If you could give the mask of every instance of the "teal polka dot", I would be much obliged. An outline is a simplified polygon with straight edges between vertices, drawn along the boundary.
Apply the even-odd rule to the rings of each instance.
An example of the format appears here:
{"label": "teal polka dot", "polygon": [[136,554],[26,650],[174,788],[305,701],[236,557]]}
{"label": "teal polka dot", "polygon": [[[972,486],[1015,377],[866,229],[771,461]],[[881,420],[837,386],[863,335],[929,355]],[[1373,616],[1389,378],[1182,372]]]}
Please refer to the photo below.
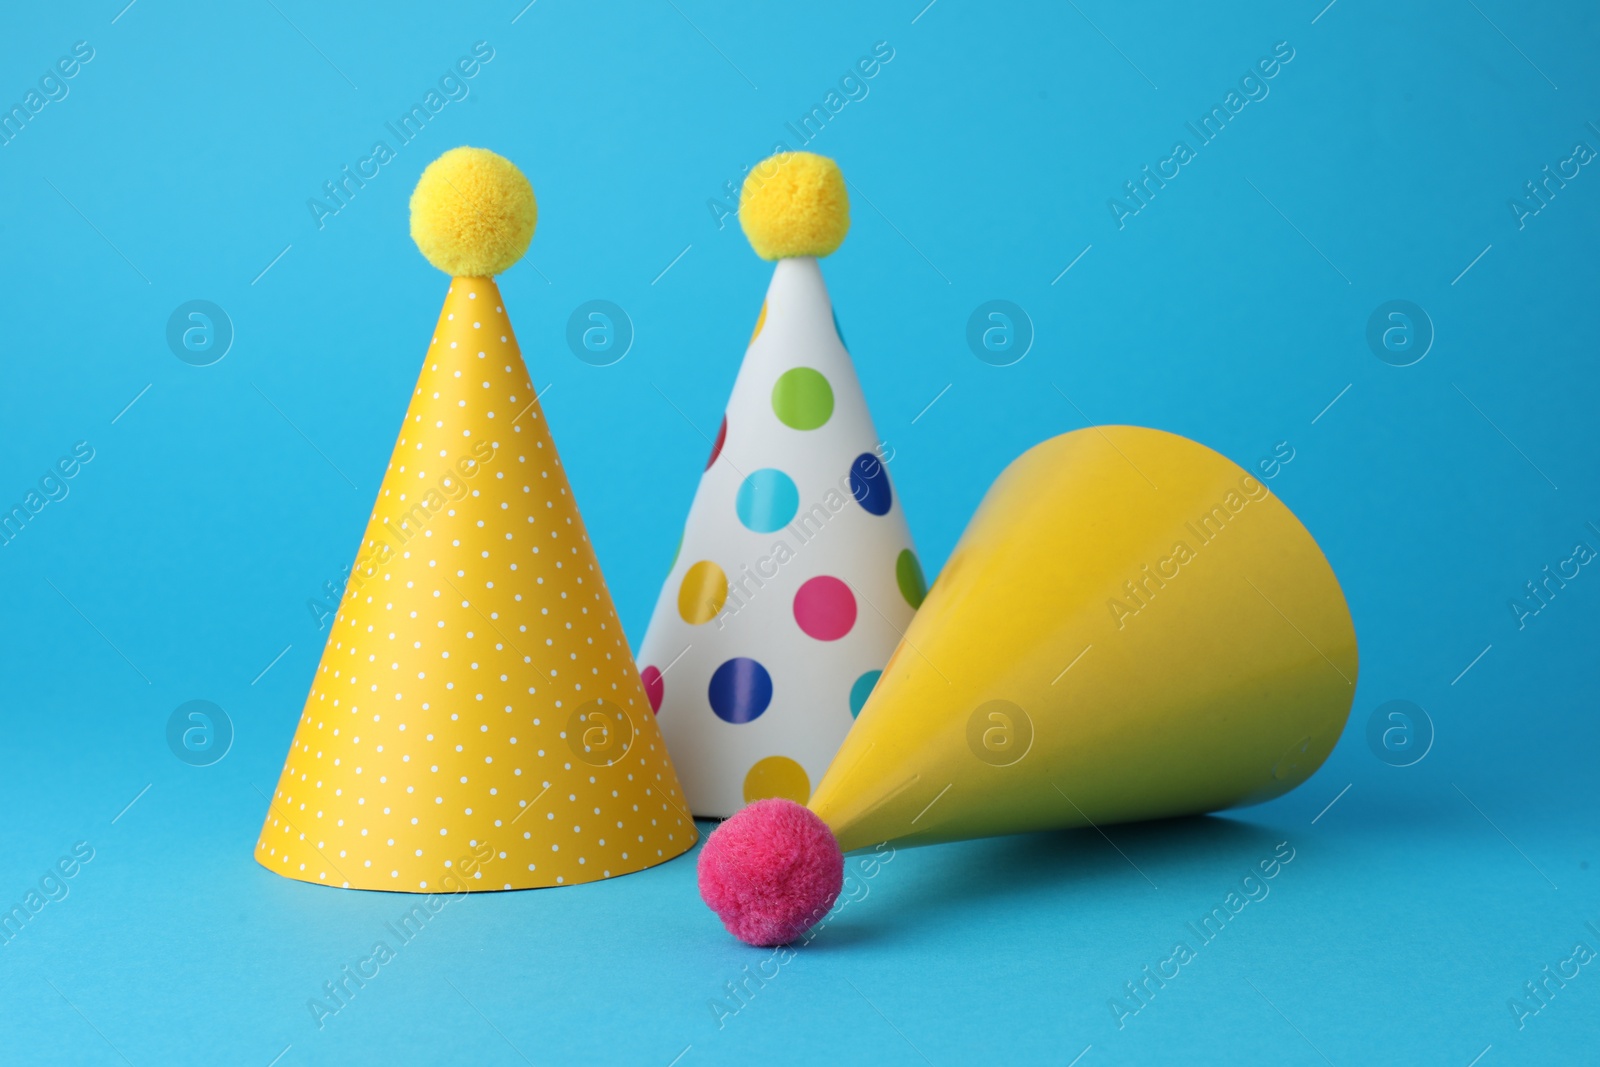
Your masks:
{"label": "teal polka dot", "polygon": [[738,491],[736,499],[736,511],[739,519],[748,529],[760,533],[768,533],[781,529],[793,519],[798,509],[799,495],[795,483],[784,472],[767,467],[756,471],[745,478]]}
{"label": "teal polka dot", "polygon": [[874,689],[882,673],[879,669],[863,673],[853,684],[850,693],[850,706],[852,717],[857,717]]}

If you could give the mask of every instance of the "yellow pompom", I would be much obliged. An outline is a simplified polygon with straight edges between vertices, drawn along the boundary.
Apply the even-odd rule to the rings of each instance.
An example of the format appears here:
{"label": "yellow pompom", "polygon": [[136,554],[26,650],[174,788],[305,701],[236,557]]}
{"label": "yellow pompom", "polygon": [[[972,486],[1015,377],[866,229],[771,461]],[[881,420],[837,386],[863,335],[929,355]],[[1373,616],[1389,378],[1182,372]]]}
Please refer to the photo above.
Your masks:
{"label": "yellow pompom", "polygon": [[410,233],[421,252],[435,267],[454,277],[488,277],[508,271],[527,251],[537,222],[537,206],[532,186],[518,168],[504,157],[483,148],[459,147],[446,152],[424,169],[410,200]]}
{"label": "yellow pompom", "polygon": [[751,246],[762,258],[770,260],[801,256],[827,256],[837,249],[849,230],[849,202],[844,180],[837,164],[831,159],[808,152],[778,153],[754,167],[743,184],[738,217]]}

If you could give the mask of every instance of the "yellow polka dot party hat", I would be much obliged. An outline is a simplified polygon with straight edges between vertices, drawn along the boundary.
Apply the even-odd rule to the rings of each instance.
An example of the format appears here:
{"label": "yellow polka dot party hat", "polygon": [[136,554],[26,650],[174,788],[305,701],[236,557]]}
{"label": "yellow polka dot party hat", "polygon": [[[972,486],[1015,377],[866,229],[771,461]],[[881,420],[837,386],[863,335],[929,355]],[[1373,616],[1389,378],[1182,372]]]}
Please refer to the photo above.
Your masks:
{"label": "yellow polka dot party hat", "polygon": [[492,275],[507,271],[527,250],[537,218],[533,189],[515,165],[490,151],[463,146],[427,166],[411,199],[411,232],[419,248],[452,282],[256,847],[257,862],[286,877],[332,886],[427,893],[530,888],[595,881],[647,868],[689,850],[698,837]]}
{"label": "yellow polka dot party hat", "polygon": [[849,226],[848,195],[836,163],[811,153],[782,153],[754,167],[742,190],[739,219],[756,253],[777,263],[706,467],[701,474],[678,553],[654,610],[640,653],[643,680],[697,816],[727,817],[755,800],[779,796],[804,804],[861,709],[924,594],[923,578],[903,510],[888,473],[893,454],[878,439],[817,260],[839,247]]}

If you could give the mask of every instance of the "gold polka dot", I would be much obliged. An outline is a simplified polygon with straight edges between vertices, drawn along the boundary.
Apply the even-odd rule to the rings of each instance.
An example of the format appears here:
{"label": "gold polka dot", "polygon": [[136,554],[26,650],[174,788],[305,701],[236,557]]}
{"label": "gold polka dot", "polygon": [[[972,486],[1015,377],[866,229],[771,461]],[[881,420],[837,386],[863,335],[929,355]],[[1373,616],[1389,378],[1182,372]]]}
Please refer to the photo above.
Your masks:
{"label": "gold polka dot", "polygon": [[697,625],[710,621],[720,612],[728,597],[728,582],[724,571],[714,562],[703,560],[690,566],[686,572],[679,589],[678,601],[679,613],[686,622]]}
{"label": "gold polka dot", "polygon": [[750,344],[753,344],[760,334],[764,325],[767,313],[767,302],[763,301],[754,330],[750,339]]}
{"label": "gold polka dot", "polygon": [[746,774],[743,787],[744,800],[747,804],[763,799],[774,797],[782,797],[803,805],[808,802],[811,790],[809,778],[805,771],[796,761],[784,756],[770,756],[756,762]]}

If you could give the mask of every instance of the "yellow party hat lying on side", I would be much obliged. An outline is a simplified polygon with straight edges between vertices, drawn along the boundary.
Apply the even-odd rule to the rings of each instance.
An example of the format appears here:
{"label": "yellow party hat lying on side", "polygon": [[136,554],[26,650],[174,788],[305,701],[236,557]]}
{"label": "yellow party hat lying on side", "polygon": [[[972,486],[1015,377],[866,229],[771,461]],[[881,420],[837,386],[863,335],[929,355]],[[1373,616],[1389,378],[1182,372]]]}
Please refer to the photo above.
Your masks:
{"label": "yellow party hat lying on side", "polygon": [[843,852],[887,841],[915,844],[1202,813],[1269,800],[1304,782],[1331,752],[1347,719],[1357,674],[1356,635],[1338,582],[1311,535],[1264,484],[1216,452],[1176,435],[1133,426],[1083,429],[1043,442],[1012,463],[991,488],[806,807],[781,799],[760,800],[717,828],[699,855],[701,895],[736,936],[755,944],[785,944],[818,920],[839,892]]}
{"label": "yellow party hat lying on side", "polygon": [[432,264],[454,277],[257,845],[257,862],[291,879],[349,888],[426,892],[527,888],[586,882],[640,870],[688,851],[697,835],[492,276],[510,268],[526,251],[537,219],[533,190],[514,164],[484,149],[456,148],[425,169],[411,201],[413,239]]}

